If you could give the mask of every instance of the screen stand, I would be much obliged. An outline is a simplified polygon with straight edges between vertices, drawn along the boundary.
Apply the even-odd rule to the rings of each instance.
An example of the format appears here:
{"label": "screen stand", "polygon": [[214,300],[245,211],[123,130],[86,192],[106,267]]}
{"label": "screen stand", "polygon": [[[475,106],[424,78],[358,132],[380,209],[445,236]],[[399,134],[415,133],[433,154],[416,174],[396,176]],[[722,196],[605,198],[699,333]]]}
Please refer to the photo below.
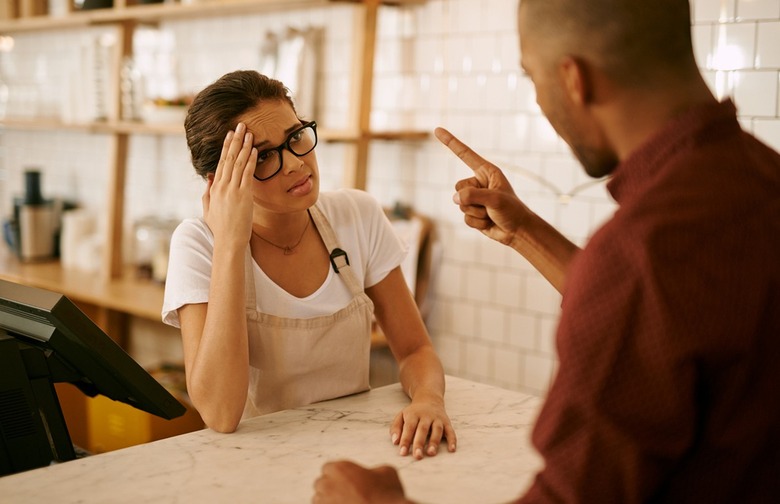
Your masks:
{"label": "screen stand", "polygon": [[76,456],[53,384],[54,380],[49,367],[47,351],[27,345],[8,335],[0,328],[0,476],[74,459]]}

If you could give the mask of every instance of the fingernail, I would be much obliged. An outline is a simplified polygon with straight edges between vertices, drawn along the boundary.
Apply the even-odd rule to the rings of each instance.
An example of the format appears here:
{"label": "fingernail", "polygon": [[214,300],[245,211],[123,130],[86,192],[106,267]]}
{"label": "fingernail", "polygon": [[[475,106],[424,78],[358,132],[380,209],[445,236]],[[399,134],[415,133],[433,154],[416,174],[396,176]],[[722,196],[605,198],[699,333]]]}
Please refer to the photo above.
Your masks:
{"label": "fingernail", "polygon": [[238,123],[238,125],[236,127],[236,133],[243,133],[245,126],[243,123]]}
{"label": "fingernail", "polygon": [[402,446],[400,449],[400,455],[402,456],[406,456],[408,452],[408,450],[407,446]]}
{"label": "fingernail", "polygon": [[450,451],[454,452],[456,450],[456,446],[455,444],[451,444],[450,447]]}
{"label": "fingernail", "polygon": [[431,456],[435,455],[436,453],[436,447],[434,446],[429,446],[428,451],[428,455]]}
{"label": "fingernail", "polygon": [[251,142],[251,135],[250,133],[246,133],[244,136],[244,142],[247,143]]}
{"label": "fingernail", "polygon": [[454,203],[459,205],[460,203],[460,198],[458,193],[457,192],[453,195],[452,199]]}
{"label": "fingernail", "polygon": [[423,455],[422,449],[418,448],[417,448],[414,453],[415,458],[420,459],[422,459]]}
{"label": "fingernail", "polygon": [[231,129],[231,131],[228,131],[226,137],[228,139],[233,138],[231,137],[235,134],[234,133]]}
{"label": "fingernail", "polygon": [[391,440],[392,444],[396,444],[397,442],[399,437],[397,433],[393,433],[391,437]]}

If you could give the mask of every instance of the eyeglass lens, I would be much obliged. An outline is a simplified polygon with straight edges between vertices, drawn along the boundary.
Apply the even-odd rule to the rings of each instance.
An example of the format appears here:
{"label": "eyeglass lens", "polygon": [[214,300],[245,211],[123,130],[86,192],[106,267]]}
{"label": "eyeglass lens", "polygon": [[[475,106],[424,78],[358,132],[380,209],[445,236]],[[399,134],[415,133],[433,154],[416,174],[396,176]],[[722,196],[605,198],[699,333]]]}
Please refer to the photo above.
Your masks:
{"label": "eyeglass lens", "polygon": [[258,159],[255,171],[255,178],[262,180],[268,179],[274,176],[282,167],[282,150],[286,148],[295,155],[300,157],[307,154],[313,150],[317,142],[316,132],[314,124],[309,124],[291,134],[283,145],[273,149],[269,149],[260,153]]}

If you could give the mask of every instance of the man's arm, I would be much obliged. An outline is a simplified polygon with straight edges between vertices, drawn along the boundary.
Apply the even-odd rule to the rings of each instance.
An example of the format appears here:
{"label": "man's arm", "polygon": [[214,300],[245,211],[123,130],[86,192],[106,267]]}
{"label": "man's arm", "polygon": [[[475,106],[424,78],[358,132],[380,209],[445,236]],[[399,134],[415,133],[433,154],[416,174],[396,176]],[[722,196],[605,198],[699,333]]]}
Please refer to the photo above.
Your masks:
{"label": "man's arm", "polygon": [[516,195],[510,184],[499,168],[484,159],[442,127],[435,130],[436,137],[473,170],[473,176],[458,182],[453,200],[464,214],[464,220],[467,225],[480,231],[488,237],[512,248],[525,257],[558,291],[562,293],[568,265],[580,249],[552,226],[530,210]]}

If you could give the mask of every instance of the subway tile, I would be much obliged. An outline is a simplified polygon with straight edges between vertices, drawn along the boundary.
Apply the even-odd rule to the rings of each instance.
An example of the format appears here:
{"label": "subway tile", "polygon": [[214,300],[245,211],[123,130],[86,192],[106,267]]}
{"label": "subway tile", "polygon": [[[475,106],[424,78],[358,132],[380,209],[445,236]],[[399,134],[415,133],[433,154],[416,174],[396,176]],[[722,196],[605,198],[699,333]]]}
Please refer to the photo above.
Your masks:
{"label": "subway tile", "polygon": [[[757,68],[772,68],[776,69],[780,68],[780,22],[771,22],[759,23],[757,30],[757,45],[755,63]],[[780,0],[776,3],[780,4]]]}
{"label": "subway tile", "polygon": [[524,305],[524,300],[523,296],[525,276],[519,272],[513,271],[501,267],[497,273],[497,279],[495,287],[494,303],[498,305],[512,309],[516,309]]}
{"label": "subway tile", "polygon": [[440,333],[433,339],[434,346],[446,373],[458,376],[464,372],[465,368],[465,358],[463,349],[464,344],[462,339],[452,334]]}
{"label": "subway tile", "polygon": [[697,64],[701,68],[708,68],[712,53],[713,26],[709,24],[703,25],[696,25],[692,27],[692,41]]}
{"label": "subway tile", "polygon": [[709,22],[718,21],[722,22],[734,20],[736,15],[736,0],[694,0],[691,5],[692,11],[692,15],[694,24],[702,22]]}
{"label": "subway tile", "polygon": [[560,312],[561,296],[549,282],[539,274],[535,275],[529,275],[525,284],[525,291],[526,309],[543,314],[556,315]]}
{"label": "subway tile", "polygon": [[776,118],[772,119],[758,119],[754,120],[754,134],[758,138],[771,147],[780,152],[780,118]]}
{"label": "subway tile", "polygon": [[486,303],[493,302],[492,296],[495,283],[495,273],[487,266],[471,266],[464,272],[465,278],[465,290],[464,294],[468,300]]}
{"label": "subway tile", "polygon": [[554,196],[547,194],[542,196],[536,195],[532,195],[526,198],[525,201],[532,211],[549,223],[554,224],[558,219],[557,215],[559,210],[559,205],[557,200]]}
{"label": "subway tile", "polygon": [[426,3],[419,11],[419,21],[418,25],[420,29],[420,34],[435,34],[440,35],[446,33],[449,29],[450,18],[449,11],[449,0],[434,0]]}
{"label": "subway tile", "polygon": [[518,351],[510,347],[502,346],[494,348],[494,365],[492,379],[498,382],[505,383],[513,387],[518,387],[521,382],[521,374],[522,354]]}
{"label": "subway tile", "polygon": [[528,146],[529,150],[546,153],[554,153],[561,152],[561,140],[546,117],[539,115],[529,117]]}
{"label": "subway tile", "polygon": [[612,218],[617,208],[617,204],[611,200],[607,200],[603,201],[597,201],[592,203],[591,206],[590,224],[591,234]]}
{"label": "subway tile", "polygon": [[579,163],[569,155],[556,155],[545,156],[543,164],[542,178],[555,187],[556,196],[560,194],[569,194],[578,183],[579,179],[578,174],[582,170]]}
{"label": "subway tile", "polygon": [[476,260],[477,254],[477,241],[485,238],[481,234],[481,233],[473,229],[469,228],[465,224],[456,228],[447,236],[444,253],[446,257],[458,262],[465,266],[473,264]]}
{"label": "subway tile", "polygon": [[444,263],[439,266],[439,270],[436,276],[436,281],[435,290],[438,295],[450,296],[458,299],[463,297],[463,287],[464,283],[462,279],[461,269],[454,264]]}
{"label": "subway tile", "polygon": [[517,30],[517,18],[516,16],[518,4],[518,0],[487,0],[487,2],[473,2],[476,4],[481,5],[481,9],[485,14],[483,18],[482,28],[485,33],[506,32],[514,34]]}
{"label": "subway tile", "polygon": [[478,308],[477,327],[477,332],[474,336],[482,340],[497,343],[504,343],[507,338],[507,321],[508,315],[503,308],[485,305]]}
{"label": "subway tile", "polygon": [[755,55],[756,23],[741,23],[739,24],[722,24],[715,28],[712,55],[709,61],[709,68],[724,71],[753,68]]}
{"label": "subway tile", "polygon": [[538,347],[540,326],[538,317],[529,313],[516,311],[510,313],[509,322],[509,335],[508,333],[509,344],[523,351],[535,351]]}
{"label": "subway tile", "polygon": [[525,150],[525,147],[528,143],[529,132],[531,125],[531,119],[529,115],[525,114],[513,114],[511,115],[502,115],[498,120],[500,126],[496,138],[498,148],[504,150]]}
{"label": "subway tile", "polygon": [[474,377],[483,380],[489,380],[492,375],[493,360],[492,355],[492,349],[490,345],[481,342],[473,341],[466,341],[465,346],[465,372]]}
{"label": "subway tile", "polygon": [[414,47],[414,67],[417,72],[421,74],[431,74],[443,72],[444,41],[441,37],[427,36],[425,37],[419,37],[415,40]]}
{"label": "subway tile", "polygon": [[551,381],[553,369],[553,359],[546,356],[531,354],[524,355],[523,381],[522,385],[541,394],[546,393]]}
{"label": "subway tile", "polygon": [[477,316],[476,309],[472,303],[459,300],[451,300],[449,307],[450,313],[448,314],[449,322],[447,328],[448,332],[469,338],[475,334],[476,330],[476,324]]}
{"label": "subway tile", "polygon": [[484,110],[485,102],[484,83],[482,83],[477,75],[470,75],[457,77],[458,86],[457,91],[454,96],[455,98],[454,106],[463,111],[476,112]]}
{"label": "subway tile", "polygon": [[737,0],[736,7],[736,16],[737,20],[772,19],[777,19],[780,15],[780,3],[776,0]]}
{"label": "subway tile", "polygon": [[519,36],[514,32],[502,33],[497,34],[498,40],[498,45],[495,56],[497,56],[502,70],[511,71],[520,71],[520,57]]}
{"label": "subway tile", "polygon": [[734,98],[740,116],[763,117],[770,116],[775,117],[777,106],[778,82],[777,71],[750,71],[739,73],[738,83],[735,89]]}
{"label": "subway tile", "polygon": [[552,357],[557,359],[556,342],[556,338],[558,322],[558,316],[540,316],[539,321],[540,329],[538,351],[543,355]]}
{"label": "subway tile", "polygon": [[591,221],[590,216],[591,206],[589,202],[574,199],[559,206],[557,227],[560,232],[567,236],[583,238],[590,234],[590,227]]}
{"label": "subway tile", "polygon": [[481,19],[485,10],[483,5],[479,2],[474,2],[474,0],[449,0],[451,21],[451,28],[453,33],[471,33],[479,31],[482,27]]}
{"label": "subway tile", "polygon": [[390,73],[400,73],[402,66],[402,48],[400,43],[394,39],[383,41],[377,41],[374,63],[374,70],[376,75],[380,75]]}
{"label": "subway tile", "polygon": [[444,42],[444,66],[443,71],[448,74],[453,75],[467,74],[468,72],[464,71],[464,62],[469,60],[468,54],[469,54],[468,48],[469,38],[463,35],[445,39]]}

